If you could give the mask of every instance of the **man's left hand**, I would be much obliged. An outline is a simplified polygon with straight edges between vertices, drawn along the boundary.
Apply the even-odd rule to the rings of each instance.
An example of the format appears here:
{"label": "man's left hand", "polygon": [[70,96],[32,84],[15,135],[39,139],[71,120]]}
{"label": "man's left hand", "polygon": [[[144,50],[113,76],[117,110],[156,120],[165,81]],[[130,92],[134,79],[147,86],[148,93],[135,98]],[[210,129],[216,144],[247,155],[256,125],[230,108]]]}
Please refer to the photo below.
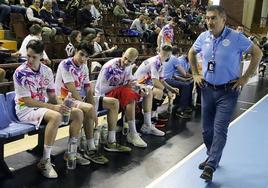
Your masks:
{"label": "man's left hand", "polygon": [[242,87],[248,82],[249,78],[247,77],[242,76],[242,77],[239,78],[235,83],[232,88],[233,89],[237,89]]}

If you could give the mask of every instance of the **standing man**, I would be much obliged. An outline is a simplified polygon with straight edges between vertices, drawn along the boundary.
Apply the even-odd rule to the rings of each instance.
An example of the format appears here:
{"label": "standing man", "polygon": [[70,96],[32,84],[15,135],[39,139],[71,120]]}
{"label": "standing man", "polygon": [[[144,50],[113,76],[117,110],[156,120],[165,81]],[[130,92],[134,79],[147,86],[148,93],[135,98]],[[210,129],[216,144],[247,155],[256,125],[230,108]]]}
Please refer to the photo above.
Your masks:
{"label": "standing man", "polygon": [[176,26],[178,21],[177,18],[173,17],[175,18],[171,18],[168,22],[169,23],[165,25],[161,30],[158,36],[157,41],[157,47],[159,51],[160,49],[163,45],[168,44],[172,45],[174,42],[174,32],[173,30],[175,26]]}
{"label": "standing man", "polygon": [[[201,178],[211,182],[213,174],[219,163],[226,141],[228,128],[241,88],[244,86],[255,71],[261,59],[262,53],[260,49],[242,34],[235,31],[225,26],[226,18],[226,14],[223,8],[219,6],[214,5],[207,8],[206,17],[206,22],[208,26],[208,31],[201,33],[190,50],[188,55],[192,70],[194,81],[201,87],[202,99],[202,113],[203,139],[207,149],[208,158],[204,162],[199,165],[199,169],[204,170],[200,177]],[[241,76],[240,65],[241,55],[246,52],[250,53],[252,58],[249,66],[245,74]],[[196,55],[197,53],[201,53],[203,58],[202,69],[202,73],[198,73]]]}

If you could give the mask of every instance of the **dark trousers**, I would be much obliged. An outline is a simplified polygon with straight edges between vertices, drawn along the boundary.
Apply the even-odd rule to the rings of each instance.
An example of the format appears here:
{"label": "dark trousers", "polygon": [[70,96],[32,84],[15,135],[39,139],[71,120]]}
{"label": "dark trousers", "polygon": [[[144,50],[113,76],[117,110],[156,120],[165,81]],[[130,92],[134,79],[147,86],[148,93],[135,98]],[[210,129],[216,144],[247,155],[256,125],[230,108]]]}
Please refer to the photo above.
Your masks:
{"label": "dark trousers", "polygon": [[181,81],[173,79],[168,79],[164,80],[171,86],[180,89],[180,95],[176,95],[176,97],[173,103],[173,104],[178,106],[182,109],[186,109],[185,108],[190,106],[192,101],[192,95],[193,83],[189,82]]}
{"label": "dark trousers", "polygon": [[238,97],[240,92],[236,90],[233,90],[230,88],[215,89],[209,86],[205,86],[207,87],[201,88],[201,104],[202,102],[201,109],[202,116],[203,139],[207,149],[208,160],[207,164],[215,169],[216,169],[219,163],[224,147],[226,143],[228,127],[233,113],[237,102]]}
{"label": "dark trousers", "polygon": [[25,15],[26,11],[26,8],[22,7],[18,5],[12,5],[0,4],[0,23],[2,23],[7,20],[11,12],[12,13],[19,13],[23,15]]}

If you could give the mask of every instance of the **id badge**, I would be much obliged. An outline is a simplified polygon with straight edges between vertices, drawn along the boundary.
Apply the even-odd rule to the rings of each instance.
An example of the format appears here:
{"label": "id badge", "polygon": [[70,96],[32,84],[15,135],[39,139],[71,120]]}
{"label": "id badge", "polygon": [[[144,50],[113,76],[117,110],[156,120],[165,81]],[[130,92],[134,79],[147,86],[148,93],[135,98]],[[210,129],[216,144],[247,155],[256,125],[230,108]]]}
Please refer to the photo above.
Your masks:
{"label": "id badge", "polygon": [[215,61],[211,60],[208,62],[208,64],[207,71],[211,73],[214,73],[216,64]]}

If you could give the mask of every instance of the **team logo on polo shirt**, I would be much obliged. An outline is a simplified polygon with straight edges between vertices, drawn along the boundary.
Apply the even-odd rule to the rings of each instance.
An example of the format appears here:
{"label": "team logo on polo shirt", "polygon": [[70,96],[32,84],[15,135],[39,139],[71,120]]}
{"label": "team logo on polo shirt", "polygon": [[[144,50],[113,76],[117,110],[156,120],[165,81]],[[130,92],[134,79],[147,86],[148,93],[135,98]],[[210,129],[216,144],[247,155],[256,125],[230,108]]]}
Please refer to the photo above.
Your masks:
{"label": "team logo on polo shirt", "polygon": [[44,83],[45,86],[49,85],[49,79],[46,78],[43,83]]}
{"label": "team logo on polo shirt", "polygon": [[231,42],[230,41],[229,39],[224,39],[222,42],[223,46],[227,47],[228,46],[229,46]]}

